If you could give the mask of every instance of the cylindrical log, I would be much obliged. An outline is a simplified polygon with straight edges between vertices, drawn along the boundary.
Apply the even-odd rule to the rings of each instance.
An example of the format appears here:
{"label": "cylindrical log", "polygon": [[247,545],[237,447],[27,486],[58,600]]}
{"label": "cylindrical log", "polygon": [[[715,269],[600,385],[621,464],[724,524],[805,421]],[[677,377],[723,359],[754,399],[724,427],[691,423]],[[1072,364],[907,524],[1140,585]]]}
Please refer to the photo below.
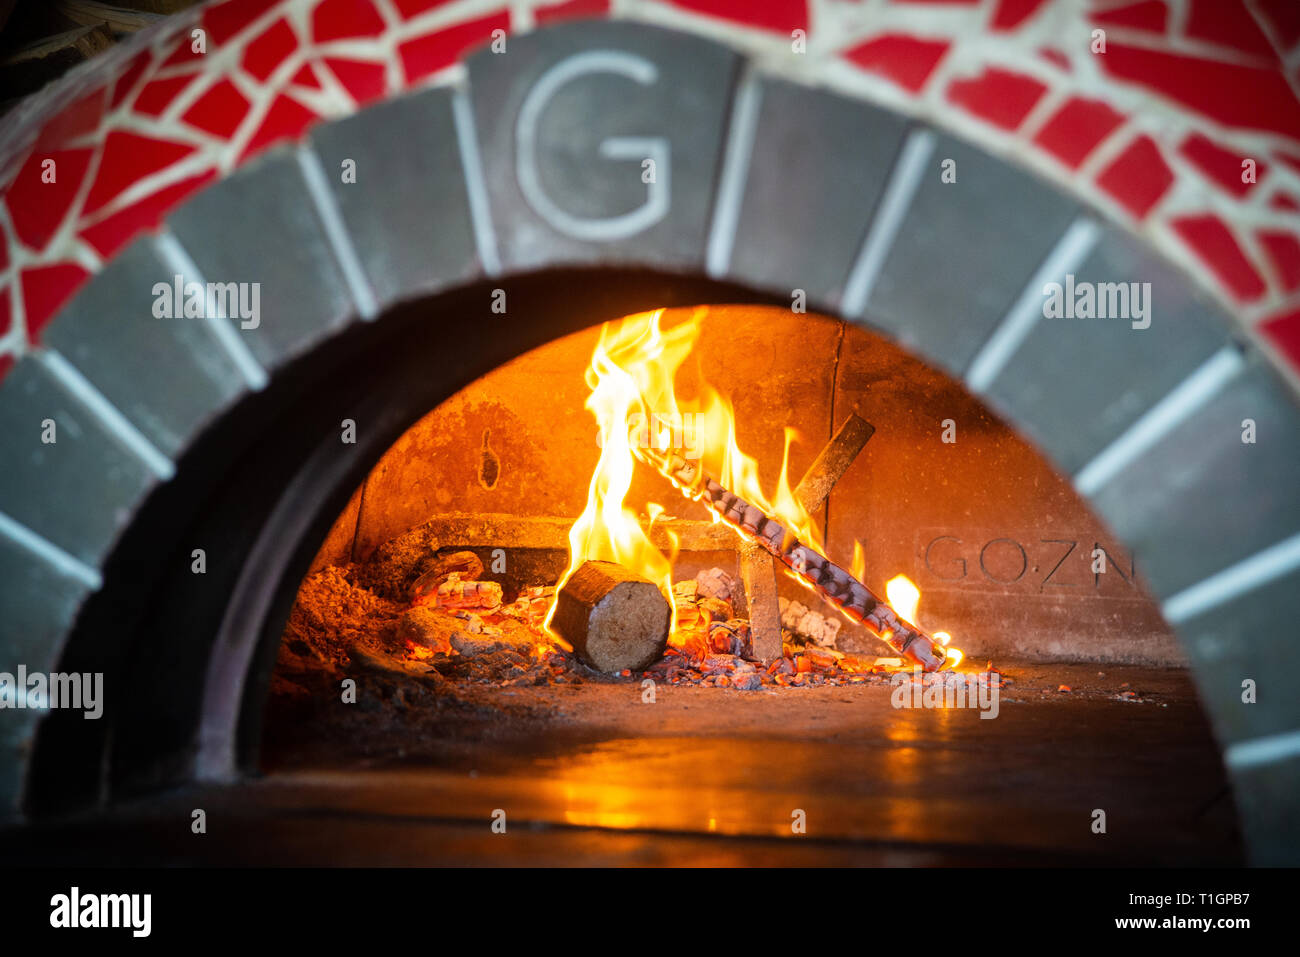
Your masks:
{"label": "cylindrical log", "polygon": [[671,620],[671,607],[656,585],[616,563],[587,560],[574,573],[557,592],[555,612],[549,628],[570,644],[579,658],[597,670],[613,673],[628,669],[635,671],[644,669],[662,656],[667,644]]}

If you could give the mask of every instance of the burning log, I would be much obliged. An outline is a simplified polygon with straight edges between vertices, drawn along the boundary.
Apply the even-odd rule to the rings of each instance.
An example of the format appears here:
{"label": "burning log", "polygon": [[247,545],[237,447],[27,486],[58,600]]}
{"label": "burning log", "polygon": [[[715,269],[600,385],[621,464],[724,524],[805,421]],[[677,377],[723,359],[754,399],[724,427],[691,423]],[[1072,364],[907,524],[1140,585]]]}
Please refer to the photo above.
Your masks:
{"label": "burning log", "polygon": [[851,620],[866,625],[900,654],[916,662],[926,671],[937,671],[946,662],[946,653],[925,633],[900,617],[888,603],[877,596],[847,571],[804,544],[780,522],[764,513],[761,509],[729,491],[704,471],[697,461],[691,461],[676,453],[639,448],[634,453],[666,477],[689,498],[701,502],[750,542],[760,545],[788,568],[793,575],[834,605]]}
{"label": "burning log", "polygon": [[586,561],[578,568],[558,592],[550,629],[569,643],[579,658],[601,672],[614,673],[628,669],[639,672],[662,656],[667,643],[671,620],[671,606],[653,583],[612,562]]}
{"label": "burning log", "polygon": [[766,663],[782,655],[782,638],[779,602],[773,560],[762,544],[745,538],[741,543],[740,564],[747,599],[754,654]]}

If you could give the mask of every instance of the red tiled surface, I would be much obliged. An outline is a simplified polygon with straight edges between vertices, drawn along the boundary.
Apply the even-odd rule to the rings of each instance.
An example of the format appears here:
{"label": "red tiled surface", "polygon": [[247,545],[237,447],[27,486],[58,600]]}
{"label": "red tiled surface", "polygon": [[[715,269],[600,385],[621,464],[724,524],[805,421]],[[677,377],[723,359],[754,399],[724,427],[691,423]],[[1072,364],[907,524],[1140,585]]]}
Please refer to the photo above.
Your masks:
{"label": "red tiled surface", "polygon": [[[1193,133],[1182,143],[1181,153],[1195,164],[1208,178],[1229,193],[1238,197],[1245,196],[1263,180],[1267,171],[1267,166],[1257,159],[1243,153],[1224,148],[1200,133]],[[1248,182],[1243,177],[1245,170],[1243,163],[1247,160],[1255,160],[1254,182]]]}
{"label": "red tiled surface", "polygon": [[181,117],[188,125],[228,140],[237,130],[249,111],[250,103],[229,79],[222,78],[200,96]]}
{"label": "red tiled surface", "polygon": [[1065,103],[1043,126],[1035,138],[1037,143],[1071,169],[1077,168],[1099,143],[1109,135],[1125,118],[1104,102],[1076,97]]}
{"label": "red tiled surface", "polygon": [[77,263],[61,262],[25,269],[20,276],[20,286],[25,310],[28,335],[37,335],[58,310],[91,275]]}
{"label": "red tiled surface", "polygon": [[1007,70],[990,67],[981,76],[971,79],[954,80],[948,88],[948,99],[964,107],[970,112],[1005,130],[1016,130],[1046,90],[1045,85],[1029,76]]}
{"label": "red tiled surface", "polygon": [[348,38],[380,36],[384,29],[384,21],[369,0],[324,0],[314,10],[312,16],[312,31],[314,42],[321,43]]}
{"label": "red tiled surface", "polygon": [[866,70],[888,77],[900,86],[912,92],[920,91],[950,46],[947,41],[934,41],[901,34],[885,34],[877,37],[848,51],[844,55],[847,59]]}
{"label": "red tiled surface", "polygon": [[760,3],[749,0],[672,0],[672,6],[768,30],[787,34],[794,29],[808,29],[808,4],[803,0],[766,0]]}
{"label": "red tiled surface", "polygon": [[[29,340],[96,266],[160,223],[184,199],[260,150],[301,136],[312,124],[426,82],[501,31],[588,17],[630,16],[720,38],[735,30],[778,53],[792,29],[808,30],[809,46],[799,79],[834,87],[840,75],[852,75],[892,104],[917,102],[916,111],[942,126],[949,115],[979,118],[961,129],[1002,154],[1037,155],[1059,184],[1086,203],[1122,209],[1165,254],[1183,263],[1227,301],[1274,318],[1258,328],[1300,367],[1300,228],[1300,99],[1300,66],[1285,54],[1300,47],[1300,1],[1290,0],[1167,0],[1066,4],[1045,0],[888,0],[859,17],[848,0],[834,5],[842,17],[813,18],[807,0],[627,0],[502,0],[495,8],[432,0],[217,0],[174,18],[148,49],[128,58],[57,108],[0,172],[6,228],[0,230],[0,296],[11,305],[22,298]],[[59,156],[59,182],[47,192],[34,176],[38,153]],[[1087,42],[1097,26],[1107,30],[1106,54],[1092,55]],[[1258,185],[1240,182],[1242,158],[1255,159]],[[204,28],[207,54],[191,50],[191,29]],[[1161,202],[1178,184],[1178,203]],[[223,147],[243,143],[236,156]]]}
{"label": "red tiled surface", "polygon": [[1167,28],[1169,13],[1167,4],[1162,0],[1141,0],[1141,2],[1096,11],[1091,15],[1094,21],[1105,26],[1117,26],[1163,34]]}
{"label": "red tiled surface", "polygon": [[1229,290],[1240,300],[1249,301],[1260,297],[1265,289],[1263,281],[1254,266],[1242,251],[1231,231],[1218,217],[1208,214],[1203,216],[1189,217],[1174,220],[1173,226],[1183,237],[1206,265],[1214,271]]}
{"label": "red tiled surface", "polygon": [[466,51],[483,45],[491,39],[494,30],[509,30],[509,14],[505,10],[495,14],[408,41],[398,48],[407,82],[414,83],[452,64]]}
{"label": "red tiled surface", "polygon": [[1154,141],[1149,136],[1138,136],[1099,177],[1098,185],[1121,204],[1137,219],[1142,219],[1167,191],[1174,181],[1173,173],[1163,159]]}
{"label": "red tiled surface", "polygon": [[5,199],[15,234],[20,241],[30,248],[39,250],[45,247],[68,213],[80,189],[92,155],[89,149],[62,151],[34,152],[20,170]]}

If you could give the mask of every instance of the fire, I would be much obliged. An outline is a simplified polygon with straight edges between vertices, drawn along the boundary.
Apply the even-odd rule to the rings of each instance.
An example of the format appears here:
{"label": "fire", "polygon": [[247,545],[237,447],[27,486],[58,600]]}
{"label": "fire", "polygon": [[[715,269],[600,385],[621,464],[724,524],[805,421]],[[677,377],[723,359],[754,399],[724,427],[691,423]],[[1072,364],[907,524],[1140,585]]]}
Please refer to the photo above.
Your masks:
{"label": "fire", "polygon": [[[589,485],[586,507],[569,532],[569,563],[557,586],[558,591],[585,560],[614,561],[655,583],[673,607],[672,631],[677,633],[677,610],[671,586],[677,539],[670,535],[672,554],[664,555],[650,540],[651,527],[666,516],[664,507],[655,503],[647,503],[645,521],[626,502],[640,450],[672,451],[696,463],[729,490],[778,520],[807,546],[820,552],[821,534],[815,521],[795,495],[789,476],[790,450],[799,435],[786,426],[783,459],[775,487],[769,495],[761,483],[757,461],[739,449],[733,403],[705,380],[701,368],[695,396],[679,397],[674,381],[700,336],[707,309],[699,307],[685,320],[664,328],[664,310],[631,315],[602,327],[586,376],[590,393],[585,406],[597,420],[601,451]],[[904,575],[890,581],[887,592],[890,603],[908,622],[913,622],[920,592]],[[855,546],[853,574],[860,579],[865,560],[860,544]],[[948,648],[949,663],[956,664],[962,653]],[[562,639],[552,633],[552,638],[569,651]],[[555,607],[546,619],[548,632]]]}
{"label": "fire", "polygon": [[[916,616],[922,592],[907,576],[900,574],[891,579],[886,585],[886,596],[889,603],[900,617],[912,624],[916,625]],[[940,631],[932,633],[932,637],[943,647],[947,657],[946,666],[955,669],[965,656],[961,650],[950,646],[951,637],[948,633]]]}

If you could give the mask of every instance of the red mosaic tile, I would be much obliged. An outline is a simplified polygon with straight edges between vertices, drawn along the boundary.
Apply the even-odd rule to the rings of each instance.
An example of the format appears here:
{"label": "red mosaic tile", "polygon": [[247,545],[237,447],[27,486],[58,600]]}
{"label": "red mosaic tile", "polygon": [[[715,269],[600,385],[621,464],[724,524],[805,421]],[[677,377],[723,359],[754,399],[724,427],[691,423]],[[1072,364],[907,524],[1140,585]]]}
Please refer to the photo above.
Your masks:
{"label": "red mosaic tile", "polygon": [[1300,370],[1300,310],[1293,310],[1276,316],[1260,323],[1257,327],[1261,334],[1275,346],[1280,354],[1286,358],[1292,366]]}
{"label": "red mosaic tile", "polygon": [[0,379],[1,381],[13,366],[14,362],[13,356],[5,352],[0,352]]}
{"label": "red mosaic tile", "polygon": [[1300,173],[1300,156],[1292,155],[1275,149],[1272,155],[1276,158],[1281,160]]}
{"label": "red mosaic tile", "polygon": [[1269,204],[1271,208],[1289,211],[1300,211],[1300,201],[1293,196],[1282,192],[1276,192],[1271,198]]}
{"label": "red mosaic tile", "polygon": [[1255,267],[1245,255],[1228,227],[1213,214],[1177,218],[1172,225],[1175,230],[1202,261],[1210,268],[1223,284],[1240,301],[1252,301],[1265,293],[1265,284]]}
{"label": "red mosaic tile", "polygon": [[846,52],[845,58],[866,70],[883,75],[913,93],[920,91],[949,48],[949,42],[925,40],[903,34],[886,34],[871,39]]}
{"label": "red mosaic tile", "polygon": [[188,86],[193,82],[198,74],[185,74],[178,76],[168,77],[152,80],[141,89],[132,106],[134,112],[153,117],[159,117],[174,99]]}
{"label": "red mosaic tile", "polygon": [[27,333],[31,341],[36,341],[40,331],[54,315],[90,277],[90,273],[76,263],[61,262],[24,269],[20,275],[21,290],[25,312]]}
{"label": "red mosaic tile", "polygon": [[1271,61],[1276,60],[1276,53],[1243,0],[1190,0],[1190,7],[1185,28],[1186,36],[1261,57]]}
{"label": "red mosaic tile", "polygon": [[1283,50],[1289,50],[1300,42],[1300,5],[1291,0],[1255,0],[1254,9],[1257,15],[1262,18],[1271,26],[1273,34],[1280,43]]}
{"label": "red mosaic tile", "polygon": [[1222,124],[1238,127],[1270,131],[1300,140],[1300,103],[1282,75],[1277,71],[1123,45],[1112,41],[1100,59],[1105,70],[1113,76],[1139,84],[1162,93]]}
{"label": "red mosaic tile", "polygon": [[326,58],[323,62],[344,87],[356,104],[361,105],[369,102],[383,95],[386,89],[386,68],[384,64],[338,58]]}
{"label": "red mosaic tile", "polygon": [[277,97],[240,157],[241,163],[254,154],[283,141],[297,139],[319,116],[287,94],[282,94]]}
{"label": "red mosaic tile", "polygon": [[1031,77],[994,67],[987,67],[981,76],[966,80],[954,80],[949,86],[947,93],[948,99],[988,122],[1005,130],[1016,130],[1046,90],[1045,85]]}
{"label": "red mosaic tile", "polygon": [[1000,31],[1016,29],[1042,6],[1044,0],[1001,0],[991,21],[992,29]]}
{"label": "red mosaic tile", "polygon": [[210,41],[222,44],[235,37],[258,18],[280,4],[281,0],[226,0],[208,7],[204,12],[202,22],[208,32]]}
{"label": "red mosaic tile", "polygon": [[310,63],[304,63],[291,79],[291,84],[301,88],[317,90],[321,89],[320,83],[312,66]]}
{"label": "red mosaic tile", "polygon": [[97,129],[105,113],[105,89],[101,88],[80,97],[62,109],[43,126],[34,147],[39,150],[49,150],[56,149],[73,140],[89,135]]}
{"label": "red mosaic tile", "polygon": [[468,50],[488,43],[494,30],[509,30],[509,11],[503,11],[471,21],[455,25],[409,41],[400,45],[398,49],[407,83],[413,84],[454,63]]}
{"label": "red mosaic tile", "polygon": [[149,175],[165,168],[193,153],[196,148],[191,145],[158,139],[116,129],[106,136],[96,177],[83,210],[87,214],[92,213],[110,201],[127,188]]}
{"label": "red mosaic tile", "polygon": [[1042,127],[1035,138],[1037,143],[1071,169],[1077,169],[1096,146],[1124,121],[1125,117],[1103,102],[1075,97],[1069,100]]}
{"label": "red mosaic tile", "polygon": [[3,272],[9,264],[8,237],[0,230],[0,272]]}
{"label": "red mosaic tile", "polygon": [[380,36],[384,31],[386,25],[370,0],[322,0],[312,13],[312,36],[317,43],[349,38]]}
{"label": "red mosaic tile", "polygon": [[129,66],[115,79],[110,100],[110,105],[113,109],[120,105],[133,90],[144,71],[150,65],[152,58],[151,51],[147,49],[139,52],[131,61]]}
{"label": "red mosaic tile", "polygon": [[1137,137],[1097,178],[1098,185],[1120,203],[1137,219],[1142,220],[1173,183],[1174,175],[1165,162],[1158,147],[1149,137],[1143,135]]}
{"label": "red mosaic tile", "polygon": [[175,46],[172,52],[162,63],[162,68],[179,68],[186,65],[192,66],[196,68],[200,65],[207,53],[195,52],[194,46],[193,27],[189,27],[180,33],[175,40]]}
{"label": "red mosaic tile", "polygon": [[228,140],[236,131],[248,112],[250,104],[229,79],[221,78],[182,115],[183,121],[191,126]]}
{"label": "red mosaic tile", "polygon": [[[92,154],[90,149],[50,152],[34,151],[19,170],[5,197],[15,234],[24,245],[35,251],[42,250],[53,236],[73,205],[86,173]],[[47,171],[54,177],[54,182],[45,182]],[[52,168],[46,165],[47,160],[53,160]]]}
{"label": "red mosaic tile", "polygon": [[452,0],[393,0],[394,5],[403,19],[410,19],[421,14],[445,5]]}
{"label": "red mosaic tile", "polygon": [[91,226],[82,229],[80,235],[105,259],[110,258],[142,232],[158,228],[166,214],[179,205],[186,198],[215,179],[217,175],[214,169],[166,187]]}
{"label": "red mosaic tile", "polygon": [[[1193,133],[1181,145],[1180,152],[1199,168],[1208,178],[1233,196],[1240,198],[1248,194],[1266,174],[1267,166],[1257,158],[1222,147],[1202,134]],[[1249,158],[1256,159],[1256,183],[1243,182],[1243,161]]]}
{"label": "red mosaic tile", "polygon": [[606,15],[610,8],[610,0],[569,0],[556,5],[538,8],[534,12],[534,17],[539,26],[562,20],[589,17],[601,17]]}
{"label": "red mosaic tile", "polygon": [[12,319],[12,313],[10,301],[10,291],[8,285],[0,287],[0,338],[2,338],[10,331]]}
{"label": "red mosaic tile", "polygon": [[1067,55],[1062,51],[1058,49],[1044,47],[1037,51],[1039,56],[1046,61],[1051,63],[1066,72],[1072,72],[1072,65]]}
{"label": "red mosaic tile", "polygon": [[672,6],[762,29],[788,34],[795,29],[808,29],[807,0],[768,0],[758,4],[750,0],[671,0]]}
{"label": "red mosaic tile", "polygon": [[1296,234],[1278,230],[1260,230],[1256,235],[1266,252],[1283,291],[1289,293],[1300,287],[1300,239]]}
{"label": "red mosaic tile", "polygon": [[280,64],[298,48],[298,38],[286,19],[282,18],[269,27],[246,47],[242,62],[244,69],[257,80],[265,82]]}
{"label": "red mosaic tile", "polygon": [[1168,23],[1168,7],[1162,0],[1142,0],[1144,1],[1107,10],[1095,11],[1090,15],[1093,21],[1106,25],[1124,27],[1164,34]]}

